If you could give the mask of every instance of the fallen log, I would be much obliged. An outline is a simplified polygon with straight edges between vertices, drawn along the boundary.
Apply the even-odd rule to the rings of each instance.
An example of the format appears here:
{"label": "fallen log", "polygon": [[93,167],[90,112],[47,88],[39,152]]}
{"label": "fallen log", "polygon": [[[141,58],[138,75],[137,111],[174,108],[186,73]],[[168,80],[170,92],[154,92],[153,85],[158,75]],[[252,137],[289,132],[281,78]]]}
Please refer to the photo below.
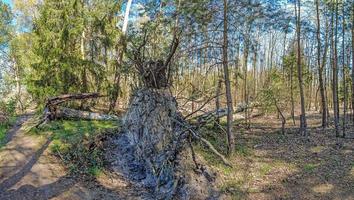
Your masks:
{"label": "fallen log", "polygon": [[[227,116],[227,108],[221,108],[221,109],[208,112],[205,113],[201,115],[194,117],[193,120],[196,120],[198,124],[202,125],[216,120],[216,118],[219,118]],[[251,104],[247,105],[245,104],[241,104],[237,106],[233,113],[234,114],[240,113],[245,111],[245,109],[249,109],[257,107],[257,104]]]}
{"label": "fallen log", "polygon": [[64,102],[72,100],[82,100],[92,98],[90,99],[95,98],[103,97],[105,96],[98,94],[100,93],[79,93],[77,94],[67,94],[54,97],[48,98],[47,103],[46,101],[46,106],[53,106],[58,105]]}
{"label": "fallen log", "polygon": [[58,107],[56,112],[56,116],[57,118],[70,119],[76,119],[93,120],[97,120],[101,121],[101,120],[105,121],[114,120],[119,120],[118,116],[91,112],[78,110],[73,109],[64,107]]}
{"label": "fallen log", "polygon": [[85,111],[77,110],[60,106],[59,105],[65,102],[75,100],[80,100],[104,97],[98,93],[82,93],[80,94],[67,94],[49,98],[48,99],[45,105],[44,112],[42,117],[39,122],[35,127],[39,128],[38,127],[50,121],[57,119],[74,119],[95,120],[118,120],[118,116],[104,114]]}

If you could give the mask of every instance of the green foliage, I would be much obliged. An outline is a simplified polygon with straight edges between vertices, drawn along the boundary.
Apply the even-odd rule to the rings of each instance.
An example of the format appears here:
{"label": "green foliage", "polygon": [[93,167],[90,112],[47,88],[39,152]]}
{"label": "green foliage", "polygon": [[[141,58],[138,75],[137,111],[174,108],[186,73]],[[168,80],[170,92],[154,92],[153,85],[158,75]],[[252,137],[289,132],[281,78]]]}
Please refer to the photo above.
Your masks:
{"label": "green foliage", "polygon": [[120,30],[115,27],[118,21],[117,13],[120,11],[120,1],[108,0],[110,1],[97,1],[89,2],[73,0],[63,1],[49,0],[42,3],[38,10],[38,17],[34,21],[34,27],[29,40],[24,40],[31,44],[29,48],[20,37],[13,43],[14,51],[19,52],[30,49],[30,53],[26,53],[26,57],[21,59],[21,53],[18,57],[22,67],[26,68],[26,81],[27,89],[39,103],[43,103],[47,97],[67,93],[71,93],[106,90],[103,91],[108,93],[108,88],[112,83],[112,75],[116,67],[114,62],[115,58],[107,55],[114,53]]}
{"label": "green foliage", "polygon": [[313,172],[318,166],[318,164],[314,164],[308,163],[309,164],[305,164],[303,168],[305,170],[303,171],[309,172]]}
{"label": "green foliage", "polygon": [[105,134],[112,131],[108,131],[117,129],[117,125],[116,122],[104,121],[54,121],[47,125],[42,129],[38,129],[32,130],[32,134],[40,135],[43,134],[51,133],[53,138],[52,144],[50,148],[53,153],[62,159],[72,172],[78,173],[89,174],[94,176],[99,175],[104,164],[103,155],[102,138],[104,138]]}
{"label": "green foliage", "polygon": [[9,120],[2,123],[0,123],[0,149],[3,145],[3,142],[5,138],[7,132],[15,122],[16,121],[16,117],[10,117]]}
{"label": "green foliage", "polygon": [[8,43],[11,37],[12,28],[11,23],[12,23],[13,15],[9,6],[10,5],[8,5],[1,1],[0,4],[0,49]]}
{"label": "green foliage", "polygon": [[0,111],[6,114],[6,116],[12,117],[15,116],[16,112],[16,100],[14,99],[10,99],[7,101],[0,101]]}
{"label": "green foliage", "polygon": [[259,102],[261,102],[262,108],[265,112],[272,112],[276,111],[276,104],[282,109],[286,108],[290,99],[290,96],[288,87],[286,84],[286,80],[285,78],[279,70],[275,69],[273,69],[270,73],[267,78],[267,81],[263,87],[259,96]]}

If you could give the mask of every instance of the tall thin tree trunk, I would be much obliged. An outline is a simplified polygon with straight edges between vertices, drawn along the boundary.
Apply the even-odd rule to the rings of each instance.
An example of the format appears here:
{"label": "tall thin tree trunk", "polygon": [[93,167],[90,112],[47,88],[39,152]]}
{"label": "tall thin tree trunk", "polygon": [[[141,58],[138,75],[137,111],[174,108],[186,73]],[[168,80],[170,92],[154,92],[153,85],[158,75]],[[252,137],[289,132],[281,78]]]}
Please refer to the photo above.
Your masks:
{"label": "tall thin tree trunk", "polygon": [[244,56],[244,65],[243,63],[244,71],[244,90],[244,99],[243,99],[246,106],[244,110],[245,118],[245,122],[247,127],[249,126],[248,121],[248,108],[247,110],[248,104],[248,99],[247,76],[248,72],[247,65],[249,49],[249,41],[246,37],[245,41]]}
{"label": "tall thin tree trunk", "polygon": [[329,115],[330,117],[329,113],[328,100],[329,99],[328,97],[327,82],[329,82],[327,77],[327,67],[326,69],[327,61],[327,56],[329,44],[328,38],[329,36],[328,31],[329,33],[329,27],[327,18],[325,18],[325,28],[326,26],[325,34],[324,49],[322,63],[322,68],[324,72],[324,84],[325,102],[325,108],[327,112],[326,117],[327,117],[326,122],[326,127],[328,127]]}
{"label": "tall thin tree trunk", "polygon": [[111,92],[111,96],[109,110],[110,112],[113,111],[116,105],[119,94],[120,88],[120,79],[121,79],[119,70],[121,67],[123,59],[123,55],[125,51],[126,47],[125,34],[127,30],[129,17],[130,8],[132,3],[132,0],[128,0],[127,3],[124,18],[122,30],[122,33],[119,39],[118,44],[116,48],[117,58],[117,62],[115,67],[114,80],[113,87]]}
{"label": "tall thin tree trunk", "polygon": [[227,129],[228,149],[228,153],[231,154],[234,152],[235,145],[234,142],[234,136],[232,131],[233,115],[233,108],[231,92],[229,75],[228,64],[228,20],[227,16],[228,10],[228,2],[229,1],[225,0],[223,1],[224,5],[223,16],[224,20],[223,25],[224,25],[223,34],[223,59],[224,79],[226,92],[227,104]]}
{"label": "tall thin tree trunk", "polygon": [[301,38],[300,36],[301,30],[301,17],[300,15],[301,11],[300,0],[297,0],[297,6],[295,5],[296,18],[297,24],[297,62],[298,76],[300,95],[301,108],[300,123],[300,133],[306,136],[307,136],[307,125],[306,121],[305,100],[304,96],[303,79],[301,60],[301,46],[300,42]]}
{"label": "tall thin tree trunk", "polygon": [[216,115],[217,115],[214,125],[214,127],[217,127],[220,123],[220,116],[219,112],[220,108],[220,93],[222,85],[222,77],[219,77],[218,80],[216,91],[215,105],[216,107]]}
{"label": "tall thin tree trunk", "polygon": [[338,35],[337,31],[338,25],[338,3],[339,2],[335,1],[335,18],[334,37],[334,44],[333,49],[334,47],[333,66],[333,95],[333,103],[334,115],[334,119],[335,127],[336,137],[339,137],[339,111],[338,92],[338,70],[337,63],[338,65],[337,48],[337,39]]}
{"label": "tall thin tree trunk", "polygon": [[293,78],[294,65],[292,63],[290,70],[290,89],[291,105],[291,115],[294,127],[296,125],[295,120],[295,109],[294,94]]}
{"label": "tall thin tree trunk", "polygon": [[317,30],[316,34],[317,42],[317,59],[319,78],[319,87],[321,98],[322,119],[322,126],[323,128],[327,127],[327,118],[326,103],[325,90],[323,80],[323,67],[321,64],[321,48],[320,29],[320,23],[319,4],[319,0],[316,0],[316,6],[317,26]]}
{"label": "tall thin tree trunk", "polygon": [[343,16],[342,23],[342,58],[343,82],[344,97],[343,102],[343,118],[342,137],[344,138],[346,134],[346,122],[347,104],[347,94],[346,77],[345,60],[345,23],[345,19],[344,14],[345,16],[344,7],[344,2],[342,5],[342,12]]}
{"label": "tall thin tree trunk", "polygon": [[240,41],[239,38],[236,46],[235,66],[234,73],[235,82],[234,87],[234,93],[233,91],[234,97],[234,106],[237,106],[237,96],[238,92],[237,91],[239,86],[238,82],[239,70],[239,59],[240,45]]}

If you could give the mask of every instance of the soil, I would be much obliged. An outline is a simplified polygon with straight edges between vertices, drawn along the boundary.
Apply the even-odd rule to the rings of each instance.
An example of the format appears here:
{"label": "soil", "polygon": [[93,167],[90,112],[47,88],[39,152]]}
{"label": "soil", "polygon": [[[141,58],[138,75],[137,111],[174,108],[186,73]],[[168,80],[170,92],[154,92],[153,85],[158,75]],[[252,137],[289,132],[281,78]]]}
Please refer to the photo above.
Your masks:
{"label": "soil", "polygon": [[111,174],[104,174],[96,179],[88,180],[82,177],[76,177],[70,174],[56,157],[50,154],[49,146],[51,142],[50,138],[39,137],[26,134],[26,127],[31,126],[31,116],[21,116],[16,124],[8,133],[9,139],[6,145],[0,151],[0,200],[42,200],[51,199],[62,200],[66,199],[70,200],[97,199],[143,199],[149,196],[143,189],[133,186],[121,177]]}

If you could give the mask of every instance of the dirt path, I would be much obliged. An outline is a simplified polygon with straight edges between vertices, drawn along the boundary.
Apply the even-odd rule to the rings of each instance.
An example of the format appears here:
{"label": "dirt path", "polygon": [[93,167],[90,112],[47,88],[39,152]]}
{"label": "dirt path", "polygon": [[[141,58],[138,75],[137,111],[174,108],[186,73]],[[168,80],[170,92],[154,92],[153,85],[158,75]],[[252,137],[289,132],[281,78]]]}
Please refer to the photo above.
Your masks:
{"label": "dirt path", "polygon": [[86,199],[142,199],[141,196],[148,196],[135,191],[136,189],[123,180],[116,177],[113,180],[108,177],[102,177],[90,182],[82,181],[77,177],[75,178],[69,175],[69,174],[56,158],[51,155],[49,149],[51,140],[48,138],[33,136],[26,134],[25,127],[32,122],[30,115],[26,115],[19,118],[15,126],[7,133],[6,144],[0,151],[0,200],[18,200],[22,199],[26,200],[63,199],[77,200]]}

